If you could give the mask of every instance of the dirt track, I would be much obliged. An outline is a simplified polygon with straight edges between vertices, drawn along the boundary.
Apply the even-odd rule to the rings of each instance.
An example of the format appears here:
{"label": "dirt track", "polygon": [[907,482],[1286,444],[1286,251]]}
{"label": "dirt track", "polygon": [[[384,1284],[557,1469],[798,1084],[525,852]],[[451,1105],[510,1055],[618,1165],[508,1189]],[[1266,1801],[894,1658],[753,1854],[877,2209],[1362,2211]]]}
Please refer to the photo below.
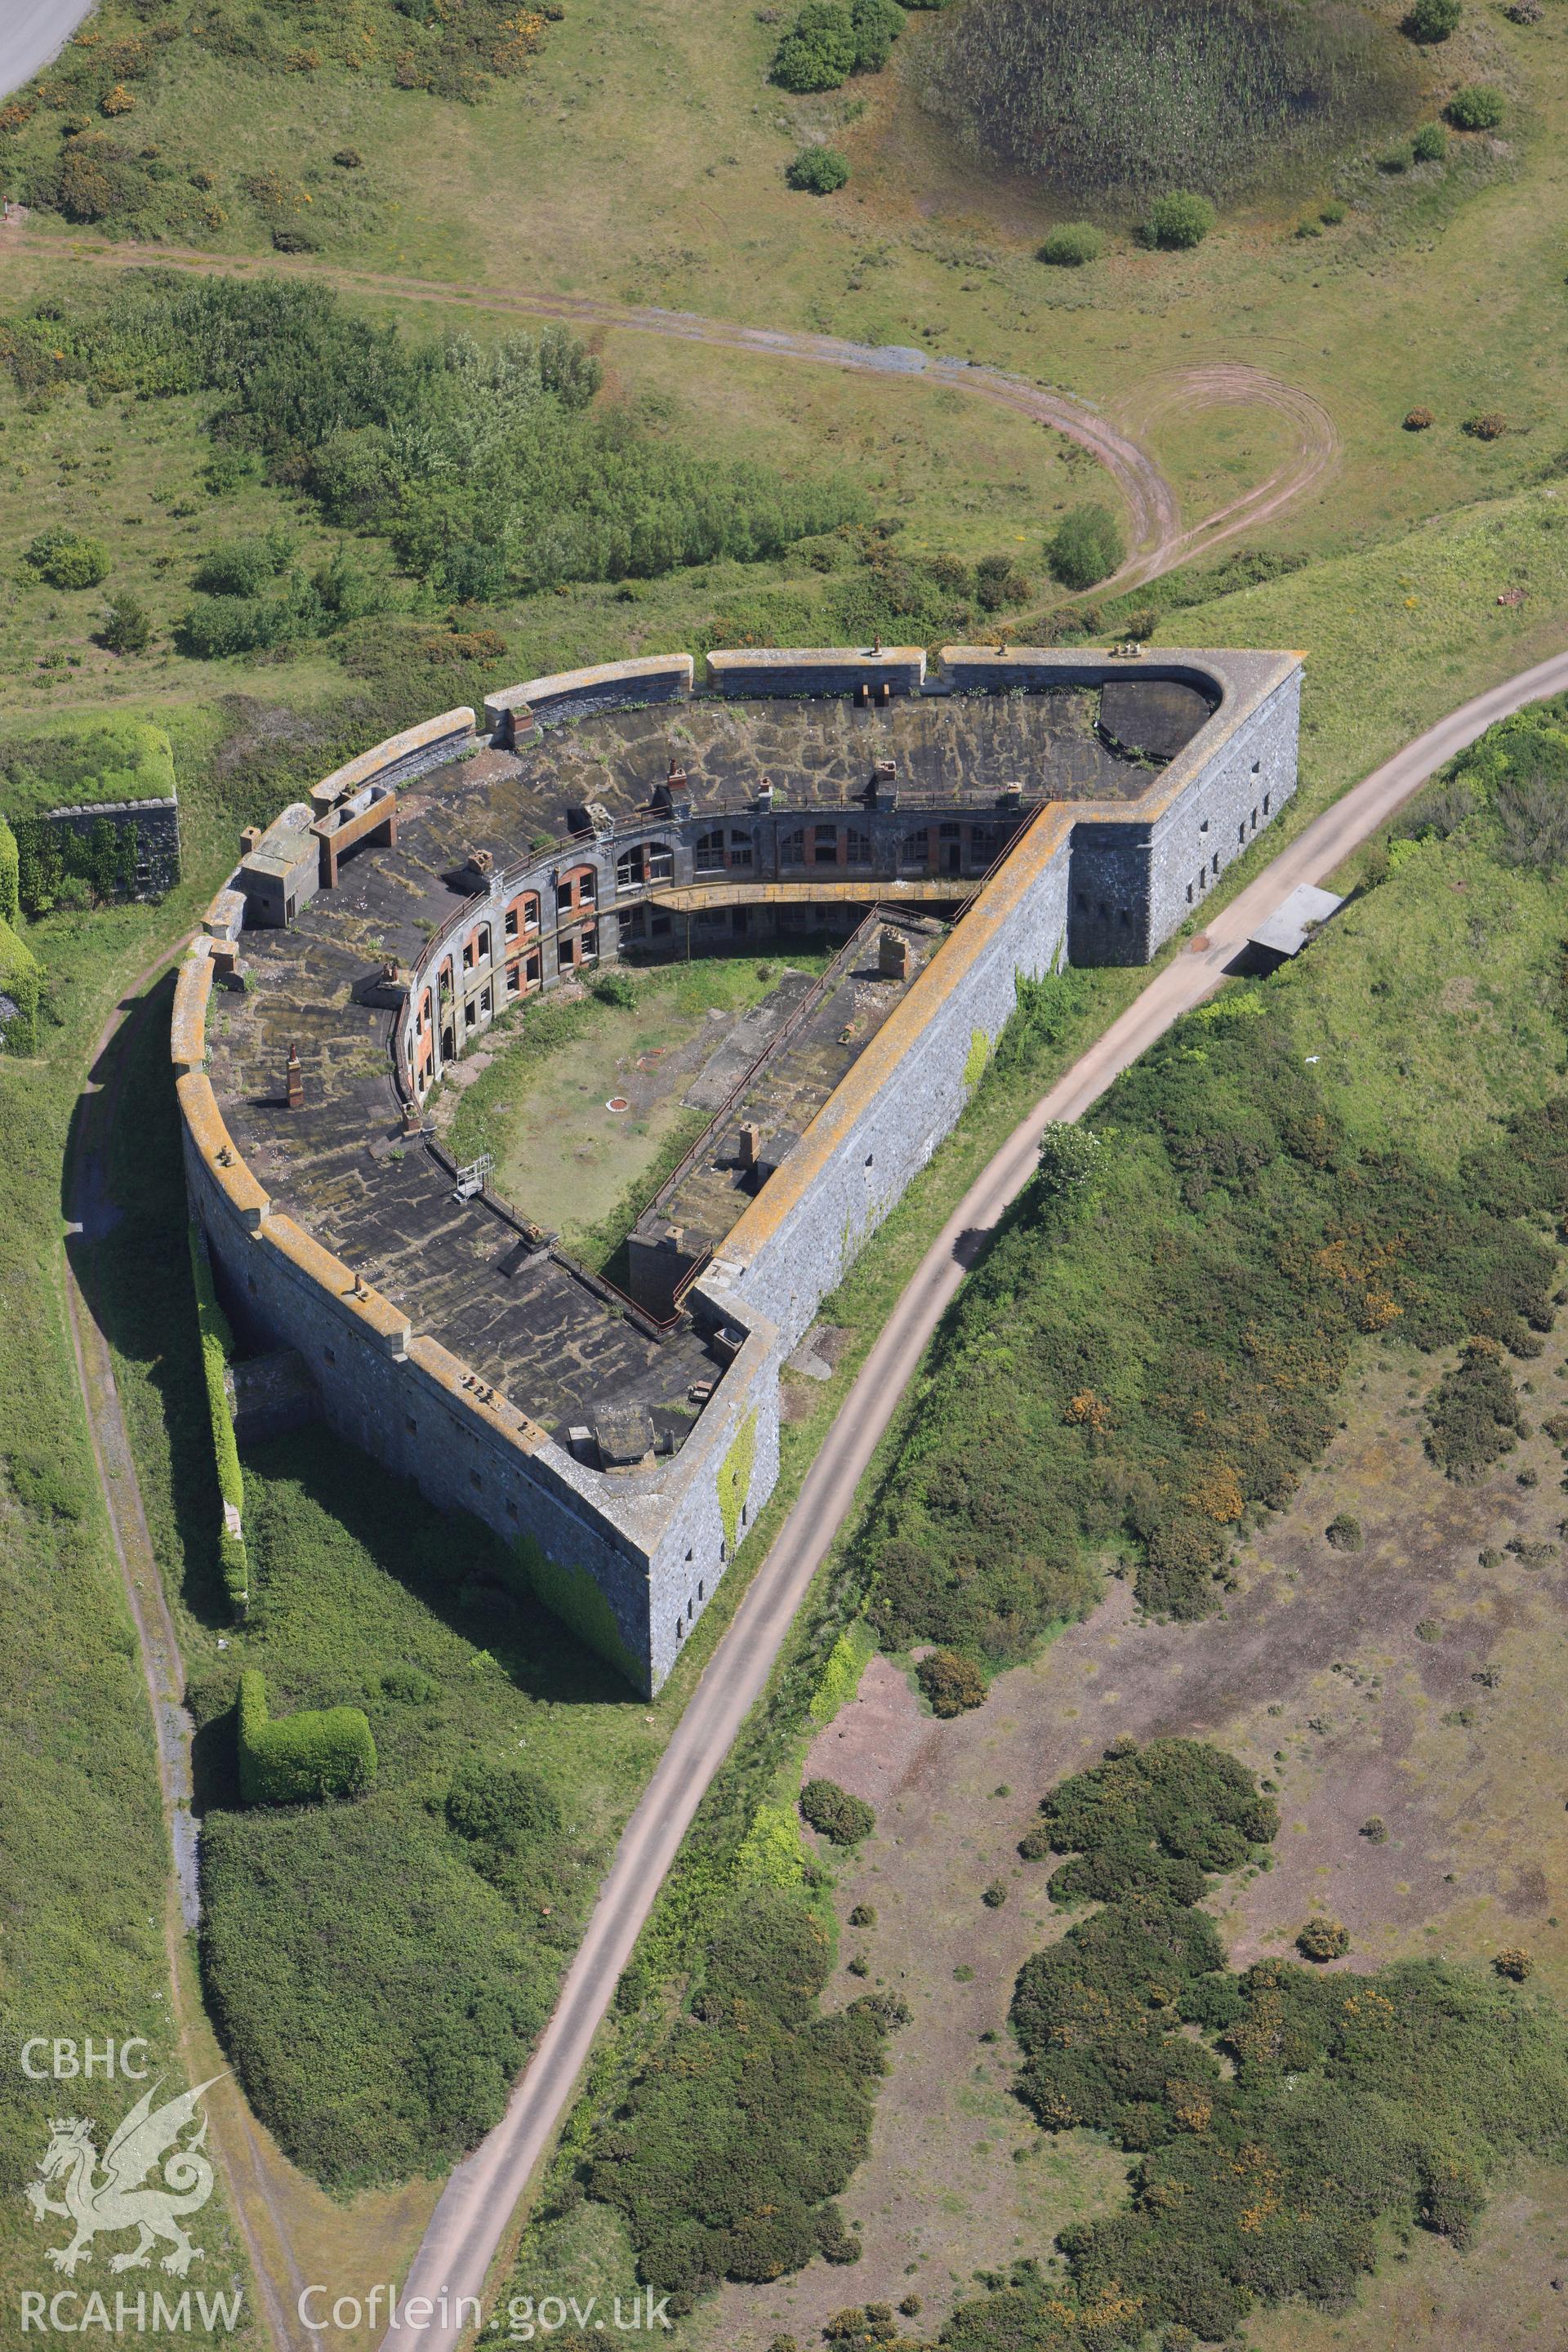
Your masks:
{"label": "dirt track", "polygon": [[[308,259],[270,257],[259,263],[176,247],[104,245],[73,247],[72,258],[103,267],[165,267],[204,273],[234,274],[258,268],[325,282],[343,290],[554,319],[577,325],[639,333],[770,359],[789,359],[858,374],[928,381],[1030,417],[1077,443],[1107,469],[1126,500],[1131,553],[1121,568],[1093,593],[1138,585],[1272,519],[1320,479],[1332,462],[1339,442],[1330,413],[1310,394],[1240,362],[1197,368],[1161,380],[1144,411],[1146,424],[1174,410],[1243,404],[1276,409],[1295,427],[1296,446],[1289,461],[1262,483],[1204,520],[1184,529],[1175,489],[1142,441],[1072,394],[982,364],[903,346],[872,346],[803,331],[763,328],[653,307],[628,307],[591,298],[485,286],[455,285],[347,269]],[[25,228],[0,229],[0,261],[29,241]]]}

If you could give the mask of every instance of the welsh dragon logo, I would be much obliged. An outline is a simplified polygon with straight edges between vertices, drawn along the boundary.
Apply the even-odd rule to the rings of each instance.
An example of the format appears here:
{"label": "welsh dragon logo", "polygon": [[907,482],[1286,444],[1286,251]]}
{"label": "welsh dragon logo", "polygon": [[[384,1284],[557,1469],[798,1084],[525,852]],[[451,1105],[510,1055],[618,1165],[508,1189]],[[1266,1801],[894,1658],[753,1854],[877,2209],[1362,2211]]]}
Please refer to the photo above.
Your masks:
{"label": "welsh dragon logo", "polygon": [[[204,2094],[219,2077],[215,2077],[153,2110],[156,2082],[123,2118],[105,2148],[100,2169],[90,2121],[75,2117],[52,2120],[49,2144],[37,2168],[41,2178],[27,2184],[24,2193],[37,2220],[56,2214],[74,2223],[75,2235],[66,2246],[45,2249],[48,2262],[68,2276],[90,2255],[94,2236],[133,2229],[139,2232],[137,2245],[110,2257],[110,2269],[116,2273],[149,2265],[154,2242],[166,2240],[173,2250],[161,2259],[163,2270],[183,2277],[205,2250],[192,2244],[182,2220],[200,2210],[212,2194],[215,2172],[204,2150],[207,2119],[184,2147],[178,2144]],[[163,2159],[161,2187],[142,2185],[160,2158]],[[63,2202],[49,2199],[46,2184],[63,2181]]]}

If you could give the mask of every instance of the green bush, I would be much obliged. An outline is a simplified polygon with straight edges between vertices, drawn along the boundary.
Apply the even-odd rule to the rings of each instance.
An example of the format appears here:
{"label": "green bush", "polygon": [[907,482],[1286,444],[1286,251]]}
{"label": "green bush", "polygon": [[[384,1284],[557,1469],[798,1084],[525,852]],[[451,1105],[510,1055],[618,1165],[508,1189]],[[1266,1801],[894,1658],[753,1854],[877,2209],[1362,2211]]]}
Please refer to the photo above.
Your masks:
{"label": "green bush", "polygon": [[810,0],[781,41],[773,60],[772,79],[784,88],[800,95],[840,87],[856,67],[859,43],[850,8],[834,0]]}
{"label": "green bush", "polygon": [[[8,327],[0,360],[26,394],[77,382],[93,397],[207,394],[216,481],[254,470],[305,494],[330,525],[384,541],[394,563],[451,603],[537,593],[579,579],[640,579],[716,560],[770,561],[790,544],[869,517],[868,495],[848,474],[790,478],[752,460],[715,467],[702,450],[650,426],[625,404],[595,403],[603,374],[596,358],[564,328],[482,343],[461,333],[426,343],[355,315],[326,288],[281,279],[183,278],[146,270]],[[180,642],[205,658],[261,649],[344,625],[344,558],[306,578],[291,572],[263,596],[198,596]]]}
{"label": "green bush", "polygon": [[1057,267],[1076,268],[1084,266],[1100,258],[1105,246],[1101,231],[1088,224],[1076,223],[1060,225],[1049,233],[1038,249],[1037,257],[1041,262]]}
{"label": "green bush", "polygon": [[60,526],[53,526],[35,536],[26,551],[26,562],[51,585],[61,590],[82,590],[100,583],[110,567],[107,551],[100,542]]}
{"label": "green bush", "polygon": [[121,656],[132,656],[146,651],[152,640],[153,629],[151,618],[140,600],[132,592],[122,591],[109,605],[100,636],[100,641],[108,650]]}
{"label": "green bush", "polygon": [[1415,0],[1401,26],[1414,41],[1426,45],[1435,45],[1447,41],[1458,28],[1463,15],[1461,0]]}
{"label": "green bush", "polygon": [[0,920],[15,929],[20,922],[19,859],[16,836],[4,815],[0,815]]}
{"label": "green bush", "polygon": [[266,1678],[258,1669],[241,1673],[237,1709],[238,1773],[241,1800],[247,1806],[291,1805],[363,1794],[375,1778],[376,1755],[368,1720],[360,1708],[342,1705],[323,1710],[302,1710],[275,1720],[268,1717]]}
{"label": "green bush", "polygon": [[1460,89],[1449,100],[1444,110],[1446,119],[1454,127],[1463,131],[1471,132],[1493,129],[1500,123],[1506,110],[1506,102],[1500,90],[1490,85],[1472,84]]}
{"label": "green bush", "polygon": [[[36,1054],[40,1046],[37,1020],[41,982],[40,969],[30,949],[9,920],[0,914],[0,995],[16,1010],[7,1013],[0,1007],[0,1051],[26,1057]],[[4,873],[0,870],[0,885],[4,884]]]}
{"label": "green bush", "polygon": [[1427,1452],[1451,1479],[1462,1484],[1476,1484],[1516,1443],[1524,1427],[1521,1402],[1500,1347],[1493,1339],[1479,1338],[1466,1342],[1457,1365],[1445,1374],[1427,1401]]}
{"label": "green bush", "polygon": [[501,2116],[510,2082],[548,2011],[557,1964],[531,1945],[508,1900],[468,1869],[456,1841],[418,1809],[400,1813],[380,1790],[354,1806],[207,1813],[202,1846],[203,1976],[216,2024],[248,2096],[291,2160],[336,2192],[444,2172]]}
{"label": "green bush", "polygon": [[855,70],[862,72],[879,71],[888,62],[892,45],[903,29],[903,11],[895,0],[851,0],[851,16],[856,40]]}
{"label": "green bush", "polygon": [[806,1781],[801,1792],[798,1808],[807,1823],[838,1846],[855,1844],[873,1832],[876,1822],[874,1808],[828,1780],[818,1778]]}
{"label": "green bush", "polygon": [[558,1876],[557,1855],[563,1823],[560,1810],[548,1785],[538,1776],[514,1765],[477,1759],[468,1762],[452,1781],[444,1804],[447,1825],[465,1841],[470,1860],[482,1875],[522,1903],[538,1904],[542,1895],[553,1890]]}
{"label": "green bush", "polygon": [[931,1652],[917,1664],[915,1678],[936,1716],[949,1719],[984,1704],[988,1689],[984,1675],[974,1661],[953,1650],[939,1649]]}
{"label": "green bush", "polygon": [[814,143],[800,150],[786,169],[786,181],[793,189],[820,194],[832,193],[846,184],[849,176],[849,165],[847,158],[837,150],[820,144]]}
{"label": "green bush", "polygon": [[[1377,2259],[1384,2225],[1423,2225],[1463,2242],[1480,2208],[1489,2174],[1514,2152],[1568,2153],[1568,2039],[1556,2017],[1472,1970],[1407,1961],[1365,1976],[1331,1976],[1272,1958],[1238,1974],[1227,1968],[1213,1920],[1190,1904],[1137,1885],[1024,1963],[1016,1983],[1011,2018],[1024,2058],[1017,2091],[1046,2130],[1099,2129],[1135,2158],[1124,2208],[1061,2233],[1070,2294],[1031,2266],[949,2318],[941,2340],[954,2352],[986,2352],[1002,2344],[1059,2352],[1231,2339],[1255,2305],[1289,2299],[1342,2306]],[[1258,1801],[1236,1760],[1184,1741],[1155,1744],[1184,1754],[1180,1771],[1164,1775],[1201,1826],[1205,1789],[1214,1777],[1243,1811]],[[1088,1773],[1062,1785],[1047,1805],[1105,1852],[1120,1805],[1119,1785]],[[1104,2309],[1113,2300],[1114,2315],[1080,2333],[1069,2326],[1071,2307]],[[1325,1943],[1342,1950],[1343,1929],[1323,1922]]]}
{"label": "green bush", "polygon": [[206,1243],[201,1228],[193,1219],[188,1229],[198,1330],[221,1514],[218,1543],[220,1565],[226,1596],[237,1622],[243,1622],[249,1610],[249,1564],[244,1535],[244,1486],[233,1422],[227,1402],[226,1369],[233,1349],[233,1334],[216,1295]]}
{"label": "green bush", "polygon": [[201,558],[193,575],[193,584],[198,591],[210,595],[253,597],[287,569],[294,552],[294,541],[287,532],[276,529],[262,536],[244,539],[214,548]]}
{"label": "green bush", "polygon": [[886,2032],[894,2018],[874,1994],[825,2017],[816,2011],[831,1964],[827,1937],[802,1899],[776,1889],[754,1890],[721,1914],[706,1951],[689,2022],[646,2064],[599,2146],[588,2179],[589,2193],[624,2214],[643,2279],[660,2289],[691,2293],[723,2278],[764,2283],[801,2267],[819,2252],[831,2260],[854,2260],[858,2249],[833,2202],[867,2151],[875,2082],[883,2071]]}
{"label": "green bush", "polygon": [[1358,1552],[1363,1549],[1363,1536],[1361,1521],[1354,1515],[1342,1511],[1330,1522],[1325,1531],[1326,1539],[1331,1547],[1341,1551]]}
{"label": "green bush", "polygon": [[1100,504],[1086,503],[1067,510],[1047,547],[1047,557],[1053,576],[1067,588],[1082,591],[1113,574],[1124,559],[1125,548],[1120,526],[1111,511]]}
{"label": "green bush", "polygon": [[1320,1914],[1307,1921],[1297,1937],[1297,1948],[1308,1959],[1320,1964],[1342,1957],[1350,1948],[1349,1932],[1340,1921]]}
{"label": "green bush", "polygon": [[1413,136],[1412,152],[1416,163],[1436,162],[1445,159],[1447,150],[1447,135],[1441,122],[1432,121],[1420,126]]}
{"label": "green bush", "polygon": [[1187,249],[1201,244],[1215,226],[1217,216],[1213,204],[1202,194],[1189,191],[1176,191],[1156,199],[1148,211],[1141,231],[1144,243],[1160,249]]}

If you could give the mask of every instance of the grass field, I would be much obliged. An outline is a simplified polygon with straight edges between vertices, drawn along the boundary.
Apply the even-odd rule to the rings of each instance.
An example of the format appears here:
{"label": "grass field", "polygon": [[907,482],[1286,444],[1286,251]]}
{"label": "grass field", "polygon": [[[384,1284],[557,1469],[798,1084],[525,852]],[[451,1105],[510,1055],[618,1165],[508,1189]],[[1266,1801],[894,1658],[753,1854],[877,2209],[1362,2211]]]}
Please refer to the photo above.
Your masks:
{"label": "grass field", "polygon": [[[0,1840],[7,1893],[0,2139],[17,2208],[0,2241],[0,2285],[12,2313],[16,2294],[55,2278],[42,2258],[62,2225],[23,2221],[19,2195],[48,2141],[48,2116],[66,2110],[92,2117],[100,2150],[131,2102],[121,2081],[29,2082],[20,2069],[20,2047],[28,2038],[146,2037],[153,2069],[175,2083],[184,2073],[170,1992],[165,1929],[169,1872],[146,1693],[77,1394],[65,1303],[59,1181],[83,1064],[118,992],[154,952],[177,908],[57,919],[31,929],[49,974],[43,1053],[34,1061],[0,1058],[0,1275],[5,1376],[0,1402],[0,1565],[12,1664],[5,1679]],[[207,2258],[191,2284],[223,2290],[244,2277],[244,2258],[219,2190],[203,2216]],[[210,2337],[153,2331],[143,2339],[160,2349]]]}
{"label": "grass field", "polygon": [[[533,1221],[559,1233],[567,1250],[602,1269],[659,1184],[702,1132],[711,1113],[688,1107],[682,1098],[738,1015],[763,1001],[786,971],[820,971],[825,953],[797,954],[792,940],[788,956],[776,962],[750,957],[710,956],[638,974],[636,1002],[623,1006],[590,993],[569,1007],[548,1004],[524,1013],[518,1033],[492,1032],[494,1045],[467,1058],[459,1076],[479,1069],[453,1097],[450,1146],[464,1161],[488,1150],[495,1157],[494,1190]],[[629,1105],[618,1114],[606,1107],[613,1097]],[[437,1120],[447,1105],[437,1098]]]}

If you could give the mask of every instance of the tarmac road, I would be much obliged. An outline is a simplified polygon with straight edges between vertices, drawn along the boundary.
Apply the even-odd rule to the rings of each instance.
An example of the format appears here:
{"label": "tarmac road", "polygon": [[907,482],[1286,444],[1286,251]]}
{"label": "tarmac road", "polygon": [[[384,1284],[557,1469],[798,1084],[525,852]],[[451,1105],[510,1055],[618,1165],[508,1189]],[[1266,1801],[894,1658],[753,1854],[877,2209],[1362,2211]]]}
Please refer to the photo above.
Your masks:
{"label": "tarmac road", "polygon": [[0,98],[4,98],[28,81],[58,53],[79,23],[89,14],[95,0],[0,0]]}
{"label": "tarmac road", "polygon": [[[1124,1069],[1177,1019],[1212,992],[1247,936],[1299,885],[1319,881],[1374,832],[1426,778],[1501,717],[1568,688],[1568,654],[1558,655],[1465,704],[1402,750],[1305,828],[1235,900],[1216,912],[1205,946],[1169,963],[1024,1120],[986,1167],[927,1253],[857,1378],[791,1512],[714,1653],[623,1837],[554,2011],[499,2125],[450,2177],[417,2252],[402,2296],[482,2296],[487,2273],[513,2211],[566,2109],[597,2027],[696,1808],[765,1683],[792,1620],[852,1503],[857,1487],[936,1326],[961,1285],[974,1235],[994,1226],[1033,1173],[1041,1131],[1050,1122],[1080,1118]],[[380,2352],[454,2352],[463,2332],[437,2315],[428,2326],[388,2331]]]}

